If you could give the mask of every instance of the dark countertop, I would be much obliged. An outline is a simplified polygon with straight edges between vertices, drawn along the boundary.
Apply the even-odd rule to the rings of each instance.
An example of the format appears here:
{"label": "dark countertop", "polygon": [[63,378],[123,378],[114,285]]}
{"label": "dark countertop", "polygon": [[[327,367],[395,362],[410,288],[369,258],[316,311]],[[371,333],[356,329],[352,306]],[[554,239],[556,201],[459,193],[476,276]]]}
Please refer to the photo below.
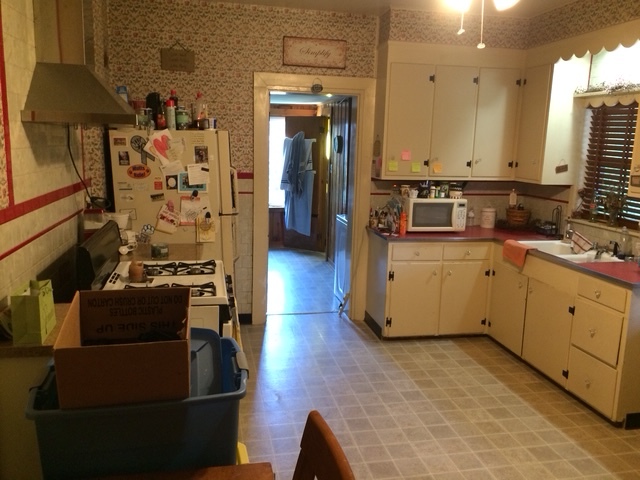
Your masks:
{"label": "dark countertop", "polygon": [[471,226],[460,232],[447,232],[419,233],[409,232],[403,236],[384,233],[376,229],[370,228],[370,231],[380,237],[392,242],[401,241],[431,241],[435,242],[440,241],[496,241],[503,242],[508,239],[521,240],[549,240],[546,236],[529,231],[517,230],[507,230],[495,228],[493,229],[483,228],[479,226]]}
{"label": "dark countertop", "polygon": [[[413,233],[408,233],[404,236],[387,234],[371,228],[369,229],[371,233],[390,242],[406,242],[413,241],[426,242],[459,241],[491,241],[501,243],[509,239],[520,240],[550,240],[551,238],[532,232],[517,230],[489,229],[476,226],[472,226],[461,232]],[[527,253],[529,254],[566,267],[576,271],[600,278],[630,289],[640,289],[640,266],[635,262],[591,262],[577,263],[532,249]]]}
{"label": "dark countertop", "polygon": [[[66,303],[64,304],[55,304],[57,323],[55,327],[42,344],[35,344],[14,346],[12,340],[0,339],[0,358],[34,357],[47,356],[53,356],[53,347],[62,323],[71,304]],[[169,254],[168,258],[162,260],[204,260],[203,255],[203,248],[202,244],[168,244]],[[136,259],[137,260],[147,261],[151,260],[151,244],[138,244],[136,250],[126,255],[121,255],[120,260],[125,261]]]}
{"label": "dark countertop", "polygon": [[14,346],[12,340],[0,339],[0,358],[32,357],[53,356],[53,347],[64,319],[70,307],[69,303],[63,304],[55,304],[55,309],[57,322],[55,327],[42,344],[36,344],[20,345]]}

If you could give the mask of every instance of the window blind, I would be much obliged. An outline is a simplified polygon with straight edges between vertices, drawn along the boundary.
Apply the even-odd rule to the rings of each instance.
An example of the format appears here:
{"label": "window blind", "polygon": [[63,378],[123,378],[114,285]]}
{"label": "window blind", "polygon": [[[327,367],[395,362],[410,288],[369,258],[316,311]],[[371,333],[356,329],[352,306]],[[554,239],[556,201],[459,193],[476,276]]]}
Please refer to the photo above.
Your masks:
{"label": "window blind", "polygon": [[640,218],[640,199],[626,198],[638,111],[638,102],[628,105],[619,104],[612,106],[603,105],[599,107],[591,107],[591,114],[589,140],[586,155],[586,162],[582,195],[583,201],[582,210],[584,218],[590,216],[590,205],[595,202],[597,218],[607,219],[607,211],[603,202],[607,194],[615,196],[622,205],[619,218],[620,224],[636,225]]}

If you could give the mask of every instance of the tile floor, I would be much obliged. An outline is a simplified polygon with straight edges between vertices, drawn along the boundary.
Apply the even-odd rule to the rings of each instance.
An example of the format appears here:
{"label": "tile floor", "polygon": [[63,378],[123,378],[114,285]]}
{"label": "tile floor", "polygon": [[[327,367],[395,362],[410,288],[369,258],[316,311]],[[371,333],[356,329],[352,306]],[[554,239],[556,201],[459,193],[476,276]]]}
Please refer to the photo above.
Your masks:
{"label": "tile floor", "polygon": [[640,479],[640,431],[615,428],[486,337],[381,341],[361,322],[354,322],[334,311],[316,314],[271,314],[264,325],[247,325],[242,328],[243,344],[251,369],[247,396],[240,401],[240,439],[247,447],[251,461],[271,461],[279,480],[290,479],[299,450],[299,441],[308,411],[317,408],[331,425],[347,454],[357,479],[593,479]]}
{"label": "tile floor", "polygon": [[268,269],[267,314],[295,314],[314,313],[338,311],[341,301],[333,295],[333,279],[334,271],[332,265],[326,261],[324,253],[311,251],[281,248],[269,250]]}

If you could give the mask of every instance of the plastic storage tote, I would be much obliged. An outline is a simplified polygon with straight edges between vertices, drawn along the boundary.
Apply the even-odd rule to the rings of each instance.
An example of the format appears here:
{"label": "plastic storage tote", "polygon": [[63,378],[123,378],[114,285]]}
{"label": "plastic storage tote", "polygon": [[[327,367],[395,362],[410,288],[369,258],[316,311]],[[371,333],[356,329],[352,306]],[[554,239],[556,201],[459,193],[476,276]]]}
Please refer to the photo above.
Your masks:
{"label": "plastic storage tote", "polygon": [[147,403],[110,407],[64,410],[58,409],[54,367],[50,369],[42,384],[31,389],[25,415],[35,423],[44,479],[74,479],[119,474],[175,470],[236,463],[237,457],[239,402],[246,394],[248,371],[244,354],[232,338],[220,337],[213,330],[193,328],[191,334],[191,394],[187,400]]}

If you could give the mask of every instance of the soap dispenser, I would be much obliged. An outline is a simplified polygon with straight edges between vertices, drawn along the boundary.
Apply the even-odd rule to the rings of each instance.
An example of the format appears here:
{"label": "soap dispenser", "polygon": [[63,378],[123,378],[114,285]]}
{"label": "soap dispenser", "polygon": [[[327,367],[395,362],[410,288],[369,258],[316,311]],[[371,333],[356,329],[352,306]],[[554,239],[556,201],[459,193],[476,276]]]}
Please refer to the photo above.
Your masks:
{"label": "soap dispenser", "polygon": [[622,226],[621,232],[619,250],[618,256],[621,258],[625,258],[631,254],[631,238],[628,230],[626,226]]}

